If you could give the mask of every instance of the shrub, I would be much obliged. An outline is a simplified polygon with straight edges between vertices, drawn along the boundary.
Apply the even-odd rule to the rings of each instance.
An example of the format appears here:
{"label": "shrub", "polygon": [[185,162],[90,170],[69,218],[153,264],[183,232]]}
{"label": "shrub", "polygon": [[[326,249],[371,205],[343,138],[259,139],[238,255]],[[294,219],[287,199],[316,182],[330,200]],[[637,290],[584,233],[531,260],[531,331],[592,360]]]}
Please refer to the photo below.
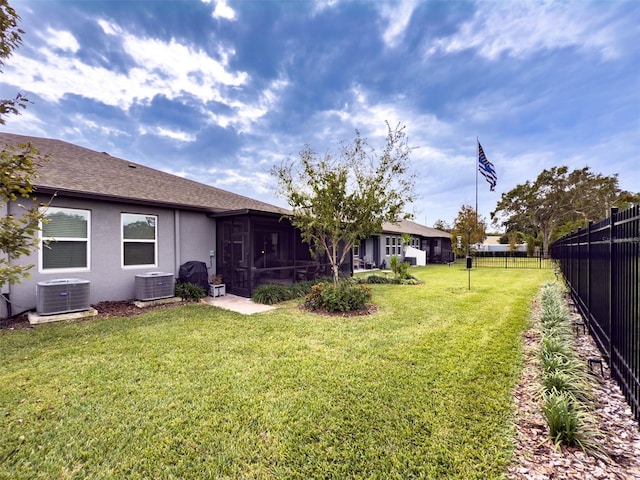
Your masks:
{"label": "shrub", "polygon": [[389,283],[389,279],[385,277],[377,275],[369,275],[366,280],[367,283],[372,284],[384,284]]}
{"label": "shrub", "polygon": [[176,284],[175,291],[176,296],[180,296],[184,301],[198,301],[204,297],[205,297],[207,293],[205,289],[198,285],[188,282],[181,282]]}
{"label": "shrub", "polygon": [[[420,280],[413,276],[409,275],[403,278],[398,277],[390,278],[377,275],[371,275],[366,278],[366,283],[371,284],[387,284],[418,285],[422,283]],[[363,283],[363,280],[357,279],[358,283]]]}
{"label": "shrub", "polygon": [[267,284],[262,284],[255,288],[252,295],[252,300],[258,303],[268,304],[269,305],[280,302],[303,297],[311,291],[311,287],[316,283],[312,281],[305,281],[292,284],[293,285]]}
{"label": "shrub", "polygon": [[540,354],[543,361],[546,356],[553,355],[558,355],[562,356],[566,358],[570,358],[574,355],[572,350],[572,346],[565,338],[551,337],[545,336],[543,332],[541,344],[541,352]]}
{"label": "shrub", "polygon": [[541,357],[543,372],[544,374],[559,371],[569,373],[573,373],[582,369],[582,363],[573,357],[569,358],[565,355],[555,352],[541,352],[540,358]]}
{"label": "shrub", "polygon": [[555,444],[575,445],[578,444],[580,427],[581,427],[581,418],[575,406],[575,400],[566,393],[553,390],[544,395],[543,412],[547,420],[551,437]]}
{"label": "shrub", "polygon": [[390,259],[390,268],[394,274],[395,277],[402,279],[409,278],[408,270],[410,265],[408,262],[401,262],[399,257],[394,255]]}
{"label": "shrub", "polygon": [[573,371],[553,370],[543,374],[542,381],[543,388],[547,391],[556,391],[561,393],[565,393],[579,402],[585,403],[593,400],[591,392],[585,381]]}
{"label": "shrub", "polygon": [[557,444],[574,445],[594,453],[599,453],[597,443],[593,441],[597,434],[588,424],[589,417],[586,412],[593,400],[593,394],[587,381],[587,374],[584,364],[574,351],[574,341],[571,325],[571,318],[563,296],[562,289],[556,284],[548,284],[543,287],[540,297],[541,305],[540,323],[542,339],[539,352],[543,370],[542,381],[543,412],[546,418],[552,440]]}
{"label": "shrub", "polygon": [[321,310],[333,313],[336,312],[347,312],[364,310],[368,301],[371,299],[371,291],[367,286],[348,281],[343,281],[336,286],[331,283],[320,283],[313,286],[310,293],[305,298],[304,306],[312,310]]}
{"label": "shrub", "polygon": [[286,300],[288,296],[285,287],[281,285],[271,284],[262,284],[255,288],[252,295],[252,300],[259,303],[270,305]]}

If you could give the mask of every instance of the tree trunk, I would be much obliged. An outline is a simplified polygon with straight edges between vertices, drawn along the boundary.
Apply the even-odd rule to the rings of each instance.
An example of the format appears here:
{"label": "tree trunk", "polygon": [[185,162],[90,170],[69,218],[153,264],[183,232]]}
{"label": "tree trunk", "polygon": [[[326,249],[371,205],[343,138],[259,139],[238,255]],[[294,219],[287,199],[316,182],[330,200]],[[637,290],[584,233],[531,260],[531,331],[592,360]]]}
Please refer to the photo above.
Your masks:
{"label": "tree trunk", "polygon": [[337,263],[333,262],[332,263],[332,269],[334,286],[336,286],[337,287],[339,283],[339,269]]}

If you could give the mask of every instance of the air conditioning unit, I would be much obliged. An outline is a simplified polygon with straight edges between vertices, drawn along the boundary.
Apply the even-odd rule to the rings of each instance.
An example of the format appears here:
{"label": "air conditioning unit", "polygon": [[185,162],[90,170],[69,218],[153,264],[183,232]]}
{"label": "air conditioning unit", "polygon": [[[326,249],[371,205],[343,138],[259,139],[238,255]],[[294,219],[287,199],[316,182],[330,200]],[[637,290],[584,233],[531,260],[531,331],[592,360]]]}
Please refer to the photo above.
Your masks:
{"label": "air conditioning unit", "polygon": [[135,276],[135,298],[138,300],[145,301],[173,297],[175,292],[174,277],[173,273],[154,272],[144,274],[139,274]]}
{"label": "air conditioning unit", "polygon": [[88,280],[76,279],[60,279],[38,282],[36,288],[36,310],[38,315],[48,315],[61,314],[86,310],[90,309],[89,301],[90,283]]}

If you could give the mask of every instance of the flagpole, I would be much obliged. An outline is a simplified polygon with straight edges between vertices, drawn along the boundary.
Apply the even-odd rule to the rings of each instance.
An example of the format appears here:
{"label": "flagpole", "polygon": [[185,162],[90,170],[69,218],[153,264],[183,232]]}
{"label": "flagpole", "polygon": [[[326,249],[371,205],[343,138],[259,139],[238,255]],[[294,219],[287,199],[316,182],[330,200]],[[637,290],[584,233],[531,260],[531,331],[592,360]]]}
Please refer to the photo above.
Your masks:
{"label": "flagpole", "polygon": [[477,230],[478,220],[478,175],[479,167],[478,169],[479,153],[479,140],[477,136],[476,141],[476,155],[474,164],[475,166],[476,188],[475,191],[475,210],[476,216],[475,223],[475,227]]}

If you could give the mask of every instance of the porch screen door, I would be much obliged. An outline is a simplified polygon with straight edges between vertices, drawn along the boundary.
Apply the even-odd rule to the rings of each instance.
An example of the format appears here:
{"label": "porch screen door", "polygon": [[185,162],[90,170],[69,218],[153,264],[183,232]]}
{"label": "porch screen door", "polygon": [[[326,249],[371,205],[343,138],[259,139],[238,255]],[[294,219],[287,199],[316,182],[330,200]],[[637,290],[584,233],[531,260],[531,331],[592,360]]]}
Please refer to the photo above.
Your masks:
{"label": "porch screen door", "polygon": [[218,262],[217,266],[230,293],[246,296],[248,296],[250,291],[249,280],[250,265],[249,260],[249,222],[247,218],[237,218],[225,220],[221,222],[222,234],[219,238],[219,244],[218,251],[223,253],[218,258]]}

